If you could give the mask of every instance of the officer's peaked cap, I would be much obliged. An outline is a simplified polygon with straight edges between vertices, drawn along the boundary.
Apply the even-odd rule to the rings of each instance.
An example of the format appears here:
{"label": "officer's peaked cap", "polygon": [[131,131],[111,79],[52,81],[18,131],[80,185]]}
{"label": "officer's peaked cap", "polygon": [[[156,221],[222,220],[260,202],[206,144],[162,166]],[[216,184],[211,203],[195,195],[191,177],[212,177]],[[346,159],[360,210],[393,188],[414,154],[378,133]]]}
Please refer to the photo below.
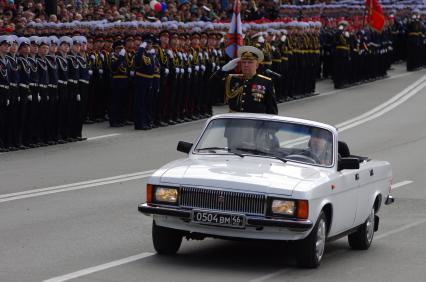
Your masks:
{"label": "officer's peaked cap", "polygon": [[24,37],[20,37],[17,39],[18,47],[18,48],[22,46],[23,45],[28,45],[29,47],[30,43],[30,40],[28,38]]}
{"label": "officer's peaked cap", "polygon": [[259,62],[261,62],[264,60],[264,56],[263,52],[259,49],[255,47],[251,46],[243,46],[238,49],[238,57],[242,59],[255,59]]}

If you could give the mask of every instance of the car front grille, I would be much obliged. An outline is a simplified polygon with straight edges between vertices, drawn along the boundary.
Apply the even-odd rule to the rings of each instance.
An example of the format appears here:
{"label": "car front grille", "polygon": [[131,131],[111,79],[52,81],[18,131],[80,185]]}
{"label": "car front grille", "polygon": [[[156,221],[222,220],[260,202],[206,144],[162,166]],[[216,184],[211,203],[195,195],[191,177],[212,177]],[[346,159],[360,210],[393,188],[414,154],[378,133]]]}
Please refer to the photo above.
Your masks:
{"label": "car front grille", "polygon": [[256,215],[265,215],[265,208],[266,196],[262,194],[246,193],[201,188],[189,187],[182,187],[180,191],[180,195],[179,206],[187,208],[196,208],[234,212]]}

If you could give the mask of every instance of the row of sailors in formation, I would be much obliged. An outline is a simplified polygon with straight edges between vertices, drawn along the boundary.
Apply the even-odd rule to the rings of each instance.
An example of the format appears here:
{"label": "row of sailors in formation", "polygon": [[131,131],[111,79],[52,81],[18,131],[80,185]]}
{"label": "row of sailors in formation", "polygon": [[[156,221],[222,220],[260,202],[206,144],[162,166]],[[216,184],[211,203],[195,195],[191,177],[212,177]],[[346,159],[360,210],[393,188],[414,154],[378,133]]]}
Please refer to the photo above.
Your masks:
{"label": "row of sailors in formation", "polygon": [[[134,122],[135,129],[147,129],[207,117],[212,114],[212,104],[224,102],[224,86],[222,82],[209,80],[213,73],[221,68],[229,59],[225,53],[221,35],[212,33],[206,42],[200,42],[200,34],[196,32],[191,34],[180,34],[163,30],[157,36],[147,35],[139,46],[133,47],[131,38],[115,41],[112,50],[104,49],[101,38],[95,38],[95,44],[88,49],[87,39],[83,36],[43,37],[31,37],[1,36],[0,43],[1,71],[0,88],[2,92],[0,104],[0,150],[12,150],[78,140],[83,140],[81,132],[83,122],[103,121],[108,112],[110,125],[115,127]],[[299,95],[312,94],[315,90],[315,71],[319,66],[319,53],[318,34],[292,34],[280,36],[255,35],[250,38],[252,44],[262,49],[267,56],[262,70],[271,69],[282,76],[275,80],[278,100],[284,100]]]}

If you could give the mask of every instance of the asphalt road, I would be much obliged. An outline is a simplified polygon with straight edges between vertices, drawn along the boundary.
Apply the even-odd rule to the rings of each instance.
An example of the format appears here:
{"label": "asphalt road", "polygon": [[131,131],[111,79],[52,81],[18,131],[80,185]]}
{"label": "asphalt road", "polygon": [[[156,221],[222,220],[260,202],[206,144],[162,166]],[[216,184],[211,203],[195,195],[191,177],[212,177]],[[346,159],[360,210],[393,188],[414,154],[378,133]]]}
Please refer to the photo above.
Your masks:
{"label": "asphalt road", "polygon": [[[185,156],[175,150],[178,140],[194,141],[205,121],[200,121],[142,132],[127,128],[108,128],[107,123],[85,126],[85,135],[89,137],[89,141],[0,154],[0,282],[55,281],[86,281],[294,281],[425,281],[426,249],[426,192],[423,186],[426,181],[426,110],[426,70],[410,73],[405,72],[402,65],[396,65],[389,78],[339,91],[333,90],[329,80],[317,84],[321,95],[278,105],[281,115],[305,118],[337,125],[341,129],[340,138],[348,143],[354,154],[390,161],[393,167],[396,204],[380,210],[381,221],[372,246],[368,251],[351,251],[345,239],[329,243],[320,268],[314,270],[298,269],[290,245],[259,242],[238,242],[210,239],[202,241],[184,241],[178,255],[169,257],[155,255],[151,241],[151,220],[137,212],[137,204],[144,201],[144,191],[147,177],[151,171],[170,161]],[[226,107],[217,107],[215,113],[226,112]]]}

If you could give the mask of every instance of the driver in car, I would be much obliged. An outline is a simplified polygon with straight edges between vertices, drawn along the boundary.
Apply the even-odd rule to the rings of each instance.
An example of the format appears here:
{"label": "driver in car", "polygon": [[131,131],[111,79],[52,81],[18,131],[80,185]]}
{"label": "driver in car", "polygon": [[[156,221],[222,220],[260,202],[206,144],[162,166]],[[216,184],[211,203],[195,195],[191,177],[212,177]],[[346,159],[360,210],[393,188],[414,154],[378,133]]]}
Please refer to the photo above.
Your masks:
{"label": "driver in car", "polygon": [[332,161],[332,141],[331,139],[332,135],[327,131],[323,129],[317,128],[313,128],[311,132],[311,137],[308,144],[310,152],[315,159],[319,164],[326,165],[331,165]]}

